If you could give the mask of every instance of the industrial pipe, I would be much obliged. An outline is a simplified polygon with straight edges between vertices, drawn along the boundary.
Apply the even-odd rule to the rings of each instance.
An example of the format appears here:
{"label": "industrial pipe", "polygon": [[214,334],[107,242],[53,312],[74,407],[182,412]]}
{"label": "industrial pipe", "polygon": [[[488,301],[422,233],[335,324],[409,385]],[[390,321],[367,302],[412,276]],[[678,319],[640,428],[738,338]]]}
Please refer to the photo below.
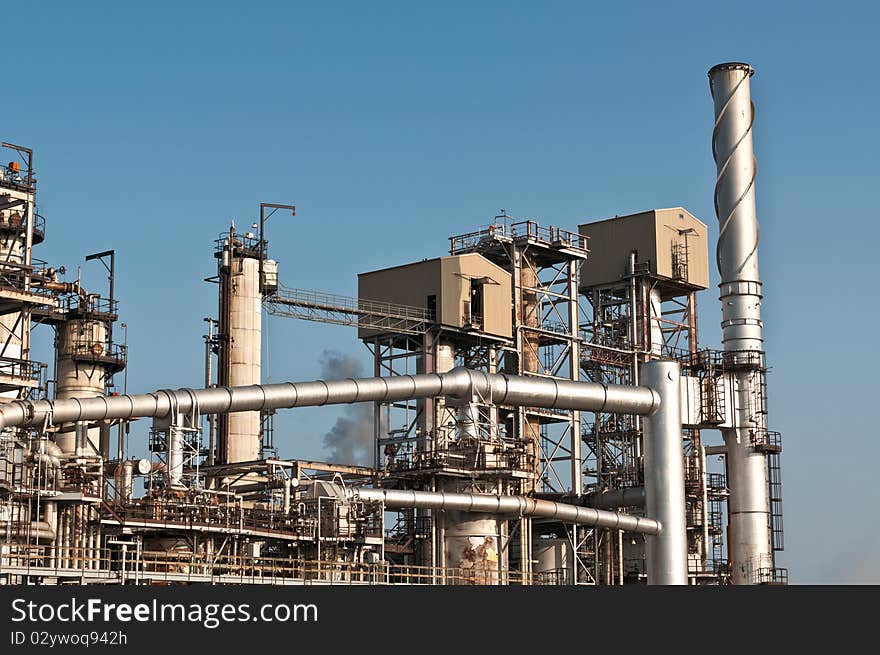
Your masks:
{"label": "industrial pipe", "polygon": [[63,452],[55,443],[42,438],[41,440],[34,443],[31,452],[31,458],[33,462],[43,464],[49,468],[57,470],[61,468],[61,459]]}
{"label": "industrial pipe", "polygon": [[0,532],[5,533],[9,537],[16,540],[33,539],[39,543],[50,544],[55,540],[56,534],[54,526],[45,521],[24,522],[24,523],[5,521],[0,521]]}
{"label": "industrial pipe", "polygon": [[647,562],[648,584],[663,585],[686,585],[688,581],[687,570],[687,541],[683,441],[680,407],[680,365],[674,361],[655,360],[642,364],[642,381],[658,391],[661,397],[660,409],[644,420],[644,460],[646,513],[664,525],[661,534],[647,537]]}
{"label": "industrial pipe", "polygon": [[647,518],[522,496],[503,496],[480,494],[454,493],[383,489],[349,488],[346,492],[353,500],[383,502],[387,508],[419,508],[437,510],[449,510],[487,514],[524,516],[557,519],[565,523],[608,528],[651,535],[661,534],[662,524],[653,518]]}
{"label": "industrial pipe", "polygon": [[167,459],[166,480],[170,488],[178,488],[183,486],[182,479],[184,467],[184,431],[176,425],[169,425],[166,433],[167,445]]}
{"label": "industrial pipe", "polygon": [[67,282],[62,282],[40,278],[31,278],[34,284],[44,289],[58,293],[74,293],[81,297],[86,297],[87,295],[86,291],[77,283]]}
{"label": "industrial pipe", "polygon": [[613,489],[591,494],[584,496],[581,502],[584,506],[600,509],[604,509],[609,510],[624,507],[645,507],[645,491],[644,487],[627,487],[629,488]]}
{"label": "industrial pipe", "polygon": [[[715,65],[708,73],[715,114],[712,149],[717,171],[714,199],[719,225],[717,264],[721,279],[722,325],[723,343],[725,352],[763,351],[761,312],[762,287],[758,270],[759,225],[757,220],[755,194],[756,163],[753,151],[752,131],[754,111],[750,95],[750,79],[755,71],[747,64],[734,62]],[[722,430],[726,448],[728,482],[730,493],[728,504],[729,527],[728,544],[733,583],[741,585],[753,582],[755,569],[774,567],[770,528],[769,500],[765,455],[752,449],[750,432],[765,429],[766,418],[762,407],[755,407],[755,400],[763,397],[764,370],[741,370],[734,371],[733,428]]]}
{"label": "industrial pipe", "polygon": [[196,413],[200,415],[361,402],[383,402],[443,396],[469,400],[476,397],[489,404],[646,415],[656,411],[660,405],[659,395],[649,388],[486,373],[458,368],[447,373],[368,378],[201,389],[162,390],[149,394],[89,397],[60,400],[16,400],[0,406],[0,427],[41,425],[46,420],[55,423],[168,416],[173,410],[181,414]]}

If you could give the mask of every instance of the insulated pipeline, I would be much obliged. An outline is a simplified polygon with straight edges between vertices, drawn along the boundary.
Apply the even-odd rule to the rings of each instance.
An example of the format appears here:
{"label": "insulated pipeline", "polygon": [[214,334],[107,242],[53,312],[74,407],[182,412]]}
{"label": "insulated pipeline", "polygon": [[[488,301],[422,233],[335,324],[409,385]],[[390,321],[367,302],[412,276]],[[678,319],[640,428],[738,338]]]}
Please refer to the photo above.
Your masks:
{"label": "insulated pipeline", "polygon": [[478,398],[483,402],[499,405],[540,407],[554,409],[612,412],[648,415],[658,410],[660,403],[659,394],[646,387],[621,386],[485,373],[457,367],[449,373],[288,383],[200,389],[161,390],[148,394],[32,401],[18,400],[0,406],[0,427],[25,426],[146,417],[165,417],[172,413],[188,414],[194,412],[205,415],[246,411],[367,402],[383,402],[444,396],[468,400]]}
{"label": "insulated pipeline", "polygon": [[623,507],[645,507],[645,487],[628,487],[620,489],[613,489],[583,496],[582,505],[599,509],[615,509]]}
{"label": "insulated pipeline", "polygon": [[662,527],[658,520],[522,496],[507,496],[384,489],[370,489],[361,488],[348,490],[354,500],[383,502],[387,508],[419,508],[437,510],[450,510],[488,514],[522,516],[557,519],[565,523],[592,526],[653,535],[660,534]]}

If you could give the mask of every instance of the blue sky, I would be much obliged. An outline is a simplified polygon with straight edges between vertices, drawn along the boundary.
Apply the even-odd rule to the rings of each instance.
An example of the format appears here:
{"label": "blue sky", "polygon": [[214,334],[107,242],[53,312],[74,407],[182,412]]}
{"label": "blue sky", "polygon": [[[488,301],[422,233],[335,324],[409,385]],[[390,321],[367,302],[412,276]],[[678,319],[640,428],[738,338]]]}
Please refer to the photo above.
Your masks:
{"label": "blue sky", "polygon": [[[445,253],[448,236],[487,223],[501,206],[515,215],[564,226],[653,207],[683,205],[713,228],[712,106],[705,72],[716,62],[746,60],[758,70],[751,83],[758,117],[755,124],[766,346],[770,365],[770,425],[782,432],[786,551],[781,558],[795,582],[880,582],[880,492],[873,478],[880,452],[872,389],[876,370],[878,163],[877,9],[865,3],[544,3],[439,3],[14,3],[3,9],[6,25],[16,25],[19,42],[6,40],[0,139],[34,147],[48,235],[36,256],[75,271],[86,253],[115,247],[119,255],[117,289],[131,344],[130,391],[201,385],[203,317],[215,313],[215,288],[201,281],[214,272],[212,241],[231,219],[250,224],[260,201],[295,203],[297,218],[274,217],[268,229],[284,284],[355,295],[357,272]],[[318,378],[322,350],[333,349],[367,359],[367,352],[349,328],[270,318],[268,380]],[[282,455],[316,457],[338,410],[323,408],[289,412],[277,422]],[[718,345],[720,312],[714,288],[701,295],[701,341]],[[83,271],[92,288],[102,284],[100,270],[89,265]],[[146,450],[145,425],[138,425],[133,451]]]}

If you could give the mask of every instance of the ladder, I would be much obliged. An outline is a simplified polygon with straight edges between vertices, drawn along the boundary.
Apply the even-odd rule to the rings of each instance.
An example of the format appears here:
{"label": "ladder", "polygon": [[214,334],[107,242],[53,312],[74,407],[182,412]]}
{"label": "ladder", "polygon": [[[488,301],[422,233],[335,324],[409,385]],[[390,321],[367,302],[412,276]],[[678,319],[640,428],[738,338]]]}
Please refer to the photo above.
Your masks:
{"label": "ladder", "polygon": [[781,457],[779,452],[766,452],[770,507],[771,546],[774,551],[780,551],[784,550],[783,518],[782,507]]}

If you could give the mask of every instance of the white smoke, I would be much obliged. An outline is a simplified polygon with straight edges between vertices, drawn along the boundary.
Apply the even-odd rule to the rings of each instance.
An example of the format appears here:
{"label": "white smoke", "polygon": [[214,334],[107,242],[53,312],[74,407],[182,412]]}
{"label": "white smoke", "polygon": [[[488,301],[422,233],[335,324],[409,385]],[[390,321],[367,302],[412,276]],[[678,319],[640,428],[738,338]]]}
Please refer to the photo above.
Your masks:
{"label": "white smoke", "polygon": [[[333,427],[324,435],[323,442],[330,460],[336,463],[372,466],[374,457],[374,441],[373,436],[374,424],[373,403],[359,403],[345,406]],[[352,356],[333,350],[323,350],[320,361],[322,378],[330,380],[359,377],[363,377],[363,368],[359,360]]]}

